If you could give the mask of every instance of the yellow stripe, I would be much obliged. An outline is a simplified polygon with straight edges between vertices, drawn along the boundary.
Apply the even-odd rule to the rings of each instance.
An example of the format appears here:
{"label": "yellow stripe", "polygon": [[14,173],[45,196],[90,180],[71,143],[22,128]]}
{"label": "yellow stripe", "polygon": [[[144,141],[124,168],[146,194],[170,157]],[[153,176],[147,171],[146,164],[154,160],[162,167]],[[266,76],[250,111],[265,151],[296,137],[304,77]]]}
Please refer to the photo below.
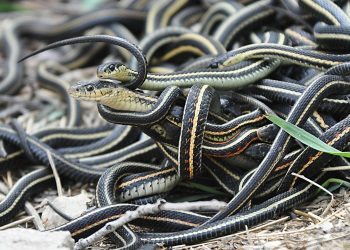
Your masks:
{"label": "yellow stripe", "polygon": [[[334,24],[338,26],[340,26],[340,24],[338,20],[329,12],[324,8],[323,8],[314,2],[314,0],[302,0],[305,4],[309,5],[309,6],[325,16]],[[329,4],[332,4],[331,0],[330,2],[329,0]]]}
{"label": "yellow stripe", "polygon": [[[236,55],[235,55],[227,60],[223,63],[224,66],[228,66],[232,65],[249,58],[251,58],[272,57],[270,58],[278,57],[276,58],[284,56],[291,60],[294,60],[298,64],[304,65],[307,64],[306,62],[320,63],[321,64],[332,66],[338,65],[342,61],[332,61],[324,59],[317,58],[300,54],[282,50],[280,49],[275,49],[264,48],[260,49],[255,49],[243,52]],[[268,53],[278,53],[275,56]],[[319,68],[321,67],[317,65],[313,65],[314,67]],[[301,62],[295,60],[294,58],[298,58]]]}
{"label": "yellow stripe", "polygon": [[189,158],[189,178],[192,179],[194,175],[193,162],[193,155],[195,143],[195,138],[197,137],[196,132],[197,132],[197,128],[198,118],[202,103],[203,95],[206,90],[209,86],[207,85],[205,85],[201,88],[195,108],[195,112],[194,116],[193,121],[194,126],[192,126],[191,133],[190,141]]}
{"label": "yellow stripe", "polygon": [[121,184],[116,187],[118,188],[122,188],[126,186],[130,185],[139,181],[143,180],[157,176],[171,172],[175,171],[176,170],[172,168],[170,169],[166,169],[159,171],[154,172],[144,176],[138,177],[129,181],[122,183]]}

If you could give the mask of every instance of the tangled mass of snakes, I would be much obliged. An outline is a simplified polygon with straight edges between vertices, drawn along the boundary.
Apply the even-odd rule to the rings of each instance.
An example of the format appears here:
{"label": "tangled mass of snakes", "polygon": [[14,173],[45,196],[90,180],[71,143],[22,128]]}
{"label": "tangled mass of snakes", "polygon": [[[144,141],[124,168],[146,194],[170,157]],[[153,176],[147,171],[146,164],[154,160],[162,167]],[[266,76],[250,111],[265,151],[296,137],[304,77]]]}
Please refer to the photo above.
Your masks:
{"label": "tangled mass of snakes", "polygon": [[[350,127],[350,8],[347,0],[237,0],[233,1],[189,0],[144,1],[131,0],[127,1],[106,1],[94,11],[73,14],[67,19],[54,19],[26,14],[2,21],[1,42],[2,64],[0,84],[0,95],[15,97],[33,81],[60,96],[64,103],[65,125],[60,127],[44,127],[30,134],[16,118],[16,113],[11,114],[12,118],[0,124],[1,155],[0,166],[3,174],[10,170],[23,173],[0,203],[0,224],[4,225],[14,220],[27,200],[56,185],[52,167],[53,162],[63,183],[77,183],[92,185],[96,191],[91,210],[50,231],[69,231],[75,240],[89,236],[109,222],[147,203],[156,203],[160,198],[172,203],[190,197],[188,201],[217,199],[228,203],[221,211],[164,211],[132,220],[109,235],[117,248],[130,249],[145,244],[161,244],[169,246],[198,243],[241,231],[282,215],[315,198],[319,190],[317,186],[297,176],[301,175],[319,185],[331,178],[348,179],[350,163],[344,158],[319,151],[301,143],[269,120],[266,116],[277,116],[303,129],[339,151],[349,151]],[[89,102],[96,108],[96,119],[101,119],[103,126],[81,126],[82,106]],[[94,67],[94,76],[67,83],[61,76],[64,72],[88,67]],[[48,50],[58,56],[50,60],[43,52]],[[29,71],[37,77],[29,79],[25,77]]]}

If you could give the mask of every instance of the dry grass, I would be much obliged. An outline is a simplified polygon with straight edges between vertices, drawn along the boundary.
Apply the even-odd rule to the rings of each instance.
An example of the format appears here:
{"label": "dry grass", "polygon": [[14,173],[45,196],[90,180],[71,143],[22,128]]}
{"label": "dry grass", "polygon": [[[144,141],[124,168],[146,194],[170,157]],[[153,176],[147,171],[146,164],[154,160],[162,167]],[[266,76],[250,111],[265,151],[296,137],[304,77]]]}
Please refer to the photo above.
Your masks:
{"label": "dry grass", "polygon": [[[328,205],[331,198],[327,195],[320,196],[314,201],[308,205],[298,208],[304,212],[304,216],[296,215],[292,215],[297,217],[291,220],[289,216],[282,217],[278,219],[270,221],[245,231],[213,240],[200,244],[189,246],[177,246],[173,248],[177,250],[194,249],[326,249],[350,249],[350,205],[349,200],[350,192],[343,189],[338,193],[334,194],[334,203],[327,215],[321,216]],[[320,219],[315,222],[315,218]]]}

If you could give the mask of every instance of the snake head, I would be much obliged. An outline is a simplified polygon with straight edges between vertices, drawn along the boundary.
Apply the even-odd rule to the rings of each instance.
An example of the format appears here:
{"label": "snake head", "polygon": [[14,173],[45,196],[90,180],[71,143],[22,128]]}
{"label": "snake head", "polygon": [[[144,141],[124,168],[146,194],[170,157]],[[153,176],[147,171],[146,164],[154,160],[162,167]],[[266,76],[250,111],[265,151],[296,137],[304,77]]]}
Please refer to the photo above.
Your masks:
{"label": "snake head", "polygon": [[69,95],[76,99],[83,100],[94,101],[99,102],[104,98],[111,96],[114,90],[117,86],[116,84],[112,82],[104,81],[96,80],[98,81],[89,81],[79,82],[72,85],[68,90]]}
{"label": "snake head", "polygon": [[108,62],[110,63],[105,63],[97,67],[97,75],[100,79],[104,79],[117,80],[122,82],[129,81],[133,80],[137,75],[137,72],[134,71],[129,68],[124,64],[119,62]]}

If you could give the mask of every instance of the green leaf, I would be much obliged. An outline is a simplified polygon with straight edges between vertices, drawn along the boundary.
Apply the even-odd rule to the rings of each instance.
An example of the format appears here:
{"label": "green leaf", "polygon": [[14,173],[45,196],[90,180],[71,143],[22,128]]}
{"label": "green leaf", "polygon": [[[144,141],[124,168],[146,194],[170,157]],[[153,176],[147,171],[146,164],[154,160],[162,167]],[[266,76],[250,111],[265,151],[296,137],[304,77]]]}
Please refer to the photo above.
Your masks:
{"label": "green leaf", "polygon": [[325,143],[316,137],[304,130],[298,127],[297,126],[286,121],[277,116],[272,115],[268,115],[265,117],[274,123],[281,128],[290,135],[304,144],[316,150],[326,153],[339,156],[346,157],[350,158],[350,152],[344,152],[340,151]]}

